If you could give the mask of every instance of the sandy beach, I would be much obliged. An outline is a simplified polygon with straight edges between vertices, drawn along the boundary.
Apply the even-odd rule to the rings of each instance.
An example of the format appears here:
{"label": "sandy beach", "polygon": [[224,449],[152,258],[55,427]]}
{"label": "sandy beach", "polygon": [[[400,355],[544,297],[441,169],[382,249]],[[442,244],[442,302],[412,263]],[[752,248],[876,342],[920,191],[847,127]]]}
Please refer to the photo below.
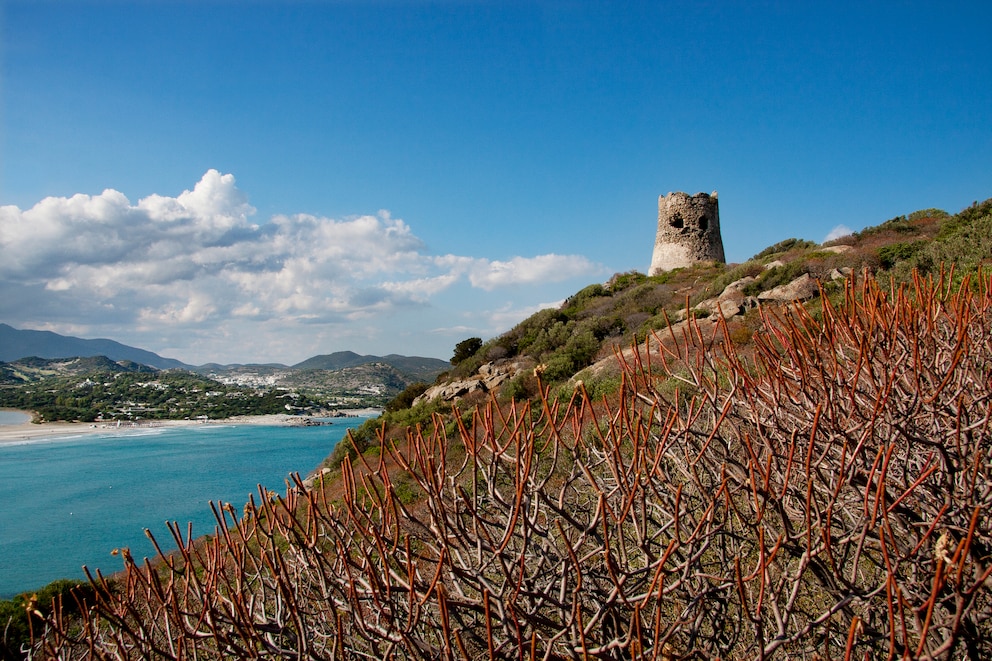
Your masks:
{"label": "sandy beach", "polygon": [[[119,426],[116,422],[49,422],[37,424],[29,422],[20,424],[0,425],[0,443],[22,442],[37,439],[46,439],[97,433],[126,433],[130,431],[154,428],[200,425],[233,425],[304,426],[308,418],[285,414],[271,414],[267,415],[241,416],[216,420],[146,420],[131,422],[121,422]],[[363,416],[378,415],[377,411],[370,409],[345,412],[350,415]]]}

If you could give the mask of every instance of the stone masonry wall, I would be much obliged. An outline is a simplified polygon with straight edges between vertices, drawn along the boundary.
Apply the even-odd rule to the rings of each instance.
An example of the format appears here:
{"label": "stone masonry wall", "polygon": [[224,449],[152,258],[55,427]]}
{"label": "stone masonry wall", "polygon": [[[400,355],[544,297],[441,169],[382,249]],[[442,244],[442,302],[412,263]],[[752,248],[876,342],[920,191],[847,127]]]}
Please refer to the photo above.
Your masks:
{"label": "stone masonry wall", "polygon": [[683,192],[673,192],[659,198],[658,227],[649,275],[688,266],[701,261],[725,262],[725,256],[720,230],[717,192],[711,194],[699,193],[691,196]]}

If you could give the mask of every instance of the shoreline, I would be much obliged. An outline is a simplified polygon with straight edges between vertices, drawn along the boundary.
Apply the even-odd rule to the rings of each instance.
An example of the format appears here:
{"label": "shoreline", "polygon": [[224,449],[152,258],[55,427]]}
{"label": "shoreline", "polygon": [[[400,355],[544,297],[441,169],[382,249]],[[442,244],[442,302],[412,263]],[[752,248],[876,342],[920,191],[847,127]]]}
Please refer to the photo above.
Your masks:
{"label": "shoreline", "polygon": [[[29,422],[7,425],[0,425],[0,444],[48,440],[94,434],[124,433],[149,429],[209,425],[305,426],[317,416],[302,416],[287,414],[262,414],[237,416],[223,419],[195,420],[145,420],[129,422],[122,422],[119,427],[116,422],[51,422],[37,423]],[[374,409],[357,409],[340,412],[349,417],[375,416],[381,411]],[[31,411],[20,411],[30,415]]]}

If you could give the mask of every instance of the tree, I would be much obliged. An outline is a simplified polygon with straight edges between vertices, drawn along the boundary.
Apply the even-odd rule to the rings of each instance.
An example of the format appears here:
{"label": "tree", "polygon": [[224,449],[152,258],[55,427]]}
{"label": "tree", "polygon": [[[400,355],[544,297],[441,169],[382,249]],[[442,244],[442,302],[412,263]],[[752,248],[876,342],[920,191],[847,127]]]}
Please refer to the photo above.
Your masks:
{"label": "tree", "polygon": [[388,412],[404,410],[410,408],[413,404],[414,400],[426,391],[429,386],[421,381],[408,386],[392,400],[385,405],[385,410]]}
{"label": "tree", "polygon": [[456,365],[471,357],[482,347],[482,339],[477,337],[472,337],[458,343],[455,347],[454,356],[450,359],[451,365]]}

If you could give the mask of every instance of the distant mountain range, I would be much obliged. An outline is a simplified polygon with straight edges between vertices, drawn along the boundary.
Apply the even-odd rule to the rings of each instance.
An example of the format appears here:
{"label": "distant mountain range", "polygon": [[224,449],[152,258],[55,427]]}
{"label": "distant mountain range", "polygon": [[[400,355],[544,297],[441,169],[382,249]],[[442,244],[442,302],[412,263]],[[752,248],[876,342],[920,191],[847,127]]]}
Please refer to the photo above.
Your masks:
{"label": "distant mountain range", "polygon": [[48,358],[64,358],[104,356],[114,361],[131,361],[159,369],[190,368],[191,366],[174,359],[165,358],[152,352],[129,346],[107,339],[85,339],[60,335],[51,331],[19,330],[0,322],[0,362],[10,362],[29,357]]}
{"label": "distant mountain range", "polygon": [[50,359],[103,356],[113,361],[128,361],[160,369],[182,368],[201,373],[243,371],[268,373],[279,370],[337,371],[375,364],[388,365],[404,375],[405,380],[432,380],[441,372],[452,367],[448,362],[434,358],[402,356],[395,354],[384,356],[362,355],[349,351],[315,356],[290,367],[279,364],[251,365],[221,365],[213,363],[197,367],[141,349],[125,345],[109,339],[85,339],[60,335],[51,331],[19,330],[0,322],[0,362],[9,363],[31,357]]}

